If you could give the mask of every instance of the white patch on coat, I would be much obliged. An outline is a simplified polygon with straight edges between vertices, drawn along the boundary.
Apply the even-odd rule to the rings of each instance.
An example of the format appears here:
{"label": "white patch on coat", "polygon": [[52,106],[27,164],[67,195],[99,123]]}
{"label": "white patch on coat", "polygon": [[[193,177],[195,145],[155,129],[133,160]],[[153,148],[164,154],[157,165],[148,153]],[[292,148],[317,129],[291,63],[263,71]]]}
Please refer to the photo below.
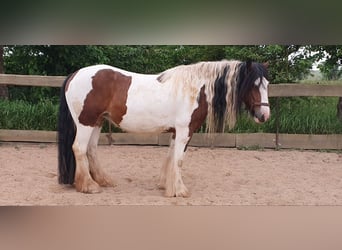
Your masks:
{"label": "white patch on coat", "polygon": [[177,126],[177,125],[186,126],[190,123],[192,112],[198,107],[197,98],[200,88],[196,86],[190,86],[189,83],[174,80],[178,78],[169,79],[162,83],[157,80],[158,75],[147,75],[133,74],[132,77],[132,81],[129,89],[126,103],[127,111],[119,125],[123,130],[130,132],[161,132]]}
{"label": "white patch on coat", "polygon": [[[255,80],[255,84],[256,86],[260,85],[259,87],[259,91],[261,98],[261,103],[269,103],[268,96],[268,89],[269,81],[264,77],[263,76],[262,81],[260,84],[260,79]],[[264,116],[265,121],[267,121],[269,119],[270,115],[270,108],[271,107],[262,105],[263,106],[257,107],[259,108],[259,112]],[[257,120],[254,121],[258,122]]]}

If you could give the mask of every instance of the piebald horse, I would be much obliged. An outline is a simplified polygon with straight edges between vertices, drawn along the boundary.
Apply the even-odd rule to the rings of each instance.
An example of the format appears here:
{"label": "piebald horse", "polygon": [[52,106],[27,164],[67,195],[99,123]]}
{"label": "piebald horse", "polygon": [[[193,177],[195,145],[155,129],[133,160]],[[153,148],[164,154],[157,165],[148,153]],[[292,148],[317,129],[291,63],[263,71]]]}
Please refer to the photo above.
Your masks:
{"label": "piebald horse", "polygon": [[195,64],[178,66],[155,75],[150,75],[135,73],[106,65],[96,65],[83,68],[68,76],[63,85],[61,92],[58,125],[58,158],[59,184],[73,184],[78,192],[95,193],[102,191],[100,187],[111,187],[115,186],[111,177],[107,175],[100,166],[96,151],[102,124],[107,119],[126,132],[153,132],[157,133],[168,132],[172,133],[168,154],[161,170],[158,187],[165,190],[165,196],[169,197],[180,196],[187,197],[190,193],[182,181],[181,168],[187,145],[193,134],[205,121],[208,134],[221,132],[234,126],[239,112],[243,106],[247,109],[257,123],[262,123],[268,120],[270,116],[268,97],[267,65],[250,61],[244,62],[223,60],[216,62],[200,62]]}

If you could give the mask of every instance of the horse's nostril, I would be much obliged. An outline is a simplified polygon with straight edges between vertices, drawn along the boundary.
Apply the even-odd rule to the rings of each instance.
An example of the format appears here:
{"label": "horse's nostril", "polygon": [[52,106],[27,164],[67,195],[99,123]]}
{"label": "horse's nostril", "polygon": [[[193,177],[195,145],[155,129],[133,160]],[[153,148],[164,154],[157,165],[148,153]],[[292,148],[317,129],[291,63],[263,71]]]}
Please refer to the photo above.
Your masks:
{"label": "horse's nostril", "polygon": [[263,115],[261,115],[260,119],[259,117],[260,122],[265,122],[265,118],[264,113]]}

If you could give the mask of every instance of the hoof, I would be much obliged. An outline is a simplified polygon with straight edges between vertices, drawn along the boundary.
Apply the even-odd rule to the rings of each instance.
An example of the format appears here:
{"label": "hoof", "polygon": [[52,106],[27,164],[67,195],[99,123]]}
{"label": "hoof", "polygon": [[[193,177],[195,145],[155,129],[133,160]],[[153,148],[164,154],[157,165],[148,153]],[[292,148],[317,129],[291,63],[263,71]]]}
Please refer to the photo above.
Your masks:
{"label": "hoof", "polygon": [[170,190],[166,190],[164,195],[166,196],[164,197],[183,197],[185,198],[190,197],[191,194],[190,193],[184,185],[183,187],[176,190],[177,189]]}
{"label": "hoof", "polygon": [[79,185],[80,184],[75,183],[76,190],[79,192],[92,194],[97,193],[103,192],[102,191],[100,187],[97,183],[92,180],[89,180],[85,182]]}
{"label": "hoof", "polygon": [[109,177],[105,177],[100,180],[94,180],[102,187],[113,187],[117,186],[116,182]]}
{"label": "hoof", "polygon": [[115,187],[117,185],[115,181],[110,177],[103,172],[102,171],[100,172],[91,172],[91,175],[92,177],[95,181],[97,183],[102,187]]}

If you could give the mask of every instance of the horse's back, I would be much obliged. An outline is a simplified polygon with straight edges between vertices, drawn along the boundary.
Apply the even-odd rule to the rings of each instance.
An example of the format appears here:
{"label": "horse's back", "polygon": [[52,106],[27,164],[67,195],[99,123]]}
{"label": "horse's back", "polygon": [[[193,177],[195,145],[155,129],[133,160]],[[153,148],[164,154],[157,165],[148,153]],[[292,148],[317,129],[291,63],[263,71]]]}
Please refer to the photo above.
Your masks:
{"label": "horse's back", "polygon": [[168,83],[160,83],[157,79],[158,75],[148,75],[131,72],[107,65],[95,65],[83,68],[76,72],[70,80],[66,89],[66,96],[69,107],[74,120],[86,125],[94,126],[98,124],[99,117],[108,114],[113,122],[125,130],[135,132],[159,132],[167,129],[174,124],[175,117],[175,101],[171,91],[171,85]]}

